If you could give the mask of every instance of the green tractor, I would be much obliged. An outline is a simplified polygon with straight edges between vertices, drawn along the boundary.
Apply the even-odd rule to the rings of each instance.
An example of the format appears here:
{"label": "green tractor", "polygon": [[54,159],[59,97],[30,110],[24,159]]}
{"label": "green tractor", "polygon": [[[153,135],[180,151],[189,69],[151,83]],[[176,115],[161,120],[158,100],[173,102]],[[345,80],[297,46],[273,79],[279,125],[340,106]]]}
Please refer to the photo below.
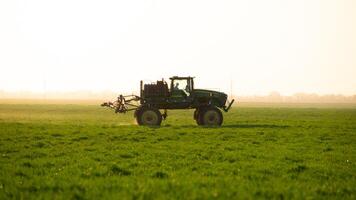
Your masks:
{"label": "green tractor", "polygon": [[[220,126],[223,122],[223,116],[221,110],[228,112],[234,101],[228,102],[227,99],[227,94],[220,92],[210,90],[198,89],[194,89],[194,77],[182,77],[174,76],[170,78],[170,88],[166,81],[162,80],[155,83],[147,84],[143,84],[143,81],[140,82],[140,96],[130,95],[125,96],[121,95],[113,102],[106,102],[101,105],[115,110],[116,113],[125,113],[129,111],[134,111],[134,115],[139,125],[158,126],[162,123],[162,119],[166,119],[167,115],[167,110],[172,109],[195,109],[194,116],[193,116],[198,125],[207,126]],[[163,109],[163,113],[159,111]]]}

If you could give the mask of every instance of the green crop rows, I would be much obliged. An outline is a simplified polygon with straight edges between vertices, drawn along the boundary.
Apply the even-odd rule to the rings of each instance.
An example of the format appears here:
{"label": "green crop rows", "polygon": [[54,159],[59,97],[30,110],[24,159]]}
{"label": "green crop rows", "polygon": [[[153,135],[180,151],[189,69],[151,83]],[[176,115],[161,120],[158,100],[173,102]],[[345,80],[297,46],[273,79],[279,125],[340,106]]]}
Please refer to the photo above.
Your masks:
{"label": "green crop rows", "polygon": [[224,125],[220,128],[211,128],[197,127],[192,117],[194,110],[170,111],[167,119],[160,128],[140,127],[134,124],[133,114],[115,115],[112,111],[93,105],[21,105],[1,104],[0,109],[0,199],[216,199],[271,199],[328,199],[356,199],[356,108],[334,107],[323,106],[316,108],[308,108],[313,106],[245,106],[235,107],[228,113],[224,114]]}

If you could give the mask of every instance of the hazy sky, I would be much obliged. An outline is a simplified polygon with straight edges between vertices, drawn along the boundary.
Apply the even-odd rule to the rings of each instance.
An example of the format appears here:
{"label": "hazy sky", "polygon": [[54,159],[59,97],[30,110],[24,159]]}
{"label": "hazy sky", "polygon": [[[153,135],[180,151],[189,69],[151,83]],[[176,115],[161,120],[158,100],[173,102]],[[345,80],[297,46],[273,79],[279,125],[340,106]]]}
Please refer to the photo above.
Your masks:
{"label": "hazy sky", "polygon": [[292,94],[297,92],[336,93],[350,95],[356,93],[356,0],[255,0],[209,1],[179,0],[175,1],[163,0],[127,0],[123,1],[115,0],[0,0],[0,90],[13,91],[27,90],[39,92],[47,91],[88,90],[98,91],[107,90],[128,92],[139,89],[139,79],[154,80],[175,75],[189,75],[197,77],[195,81],[198,87],[217,89],[230,93],[231,81],[235,95],[267,94],[271,91],[278,91],[283,94]]}

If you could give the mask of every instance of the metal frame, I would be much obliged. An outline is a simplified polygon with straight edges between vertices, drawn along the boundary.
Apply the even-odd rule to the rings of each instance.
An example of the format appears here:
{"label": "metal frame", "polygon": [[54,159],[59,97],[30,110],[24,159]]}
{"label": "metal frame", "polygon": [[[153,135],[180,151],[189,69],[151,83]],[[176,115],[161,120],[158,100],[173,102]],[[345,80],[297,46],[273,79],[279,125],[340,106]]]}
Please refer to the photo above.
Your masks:
{"label": "metal frame", "polygon": [[125,96],[121,95],[120,94],[116,101],[112,102],[105,102],[100,106],[108,107],[115,110],[115,113],[125,113],[129,111],[136,110],[141,105],[134,104],[131,102],[139,102],[141,99],[141,97],[134,95],[127,95]]}

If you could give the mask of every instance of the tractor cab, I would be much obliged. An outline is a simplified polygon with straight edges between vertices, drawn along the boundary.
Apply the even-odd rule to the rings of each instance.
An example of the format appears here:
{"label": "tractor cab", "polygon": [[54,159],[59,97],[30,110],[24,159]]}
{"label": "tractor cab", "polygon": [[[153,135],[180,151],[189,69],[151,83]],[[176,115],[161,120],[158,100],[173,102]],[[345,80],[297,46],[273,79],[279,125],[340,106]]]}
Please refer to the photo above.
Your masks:
{"label": "tractor cab", "polygon": [[186,98],[190,96],[194,88],[194,80],[193,82],[194,77],[182,77],[174,76],[169,79],[171,80],[170,89],[171,97],[182,97]]}

